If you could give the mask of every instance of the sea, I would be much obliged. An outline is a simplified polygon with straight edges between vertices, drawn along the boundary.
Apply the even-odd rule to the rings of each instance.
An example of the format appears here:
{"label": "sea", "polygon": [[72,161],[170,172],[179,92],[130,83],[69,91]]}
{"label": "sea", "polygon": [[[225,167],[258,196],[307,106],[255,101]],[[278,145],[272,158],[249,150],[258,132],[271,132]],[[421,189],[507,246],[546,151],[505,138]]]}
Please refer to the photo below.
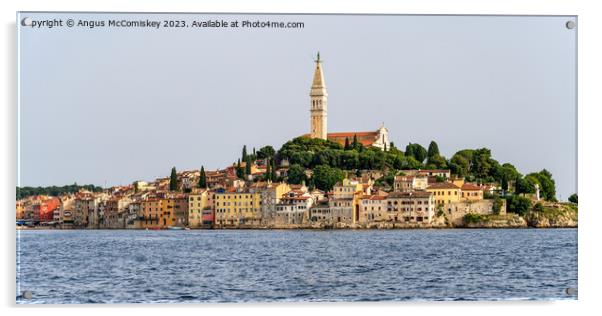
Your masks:
{"label": "sea", "polygon": [[413,230],[179,230],[149,231],[137,230],[17,230],[16,304],[173,303],[281,302],[413,301],[500,300],[577,300],[577,229],[417,229]]}

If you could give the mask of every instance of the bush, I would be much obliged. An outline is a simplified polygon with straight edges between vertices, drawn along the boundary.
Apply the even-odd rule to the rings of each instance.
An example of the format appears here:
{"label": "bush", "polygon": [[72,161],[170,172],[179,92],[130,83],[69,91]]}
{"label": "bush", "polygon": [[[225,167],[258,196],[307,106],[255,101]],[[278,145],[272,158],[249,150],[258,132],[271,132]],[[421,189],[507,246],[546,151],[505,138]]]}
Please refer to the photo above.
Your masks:
{"label": "bush", "polygon": [[498,215],[500,214],[503,203],[502,199],[497,196],[496,196],[493,202],[493,204],[492,208],[493,214]]}
{"label": "bush", "polygon": [[465,224],[473,223],[477,223],[482,221],[486,218],[482,215],[470,213],[468,214],[466,214],[463,218],[463,220]]}
{"label": "bush", "polygon": [[533,206],[533,210],[539,212],[545,211],[544,210],[543,203],[539,202],[537,203]]}
{"label": "bush", "polygon": [[515,195],[511,196],[509,196],[506,201],[507,203],[507,211],[515,213],[523,217],[526,213],[531,207],[531,202],[528,198]]}

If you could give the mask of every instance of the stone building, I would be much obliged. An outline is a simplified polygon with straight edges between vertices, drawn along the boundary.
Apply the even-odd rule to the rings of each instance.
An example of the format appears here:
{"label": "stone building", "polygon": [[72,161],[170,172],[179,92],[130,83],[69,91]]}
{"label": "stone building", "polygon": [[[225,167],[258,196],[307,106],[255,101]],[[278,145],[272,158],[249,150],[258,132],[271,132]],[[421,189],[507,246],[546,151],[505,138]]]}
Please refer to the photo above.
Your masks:
{"label": "stone building", "polygon": [[433,194],[425,191],[415,191],[411,192],[392,192],[387,197],[387,212],[389,219],[395,222],[404,222],[431,223],[435,214],[435,203]]}
{"label": "stone building", "polygon": [[378,195],[370,195],[368,196],[363,196],[360,201],[360,210],[359,223],[363,224],[375,222],[379,222],[388,220],[387,207],[387,201],[386,196]]}

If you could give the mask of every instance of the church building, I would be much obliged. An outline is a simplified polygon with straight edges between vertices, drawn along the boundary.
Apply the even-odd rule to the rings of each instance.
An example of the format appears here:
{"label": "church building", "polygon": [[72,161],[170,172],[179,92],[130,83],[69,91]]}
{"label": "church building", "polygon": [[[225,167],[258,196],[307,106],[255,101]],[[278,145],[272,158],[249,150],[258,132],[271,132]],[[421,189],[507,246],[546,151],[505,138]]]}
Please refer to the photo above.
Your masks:
{"label": "church building", "polygon": [[304,135],[313,138],[327,139],[338,143],[344,145],[347,140],[350,144],[355,137],[364,147],[376,147],[386,151],[389,144],[388,131],[383,125],[375,131],[341,132],[328,133],[327,126],[327,109],[328,105],[327,100],[327,92],[322,67],[322,63],[318,52],[316,61],[316,66],[310,92],[310,134]]}

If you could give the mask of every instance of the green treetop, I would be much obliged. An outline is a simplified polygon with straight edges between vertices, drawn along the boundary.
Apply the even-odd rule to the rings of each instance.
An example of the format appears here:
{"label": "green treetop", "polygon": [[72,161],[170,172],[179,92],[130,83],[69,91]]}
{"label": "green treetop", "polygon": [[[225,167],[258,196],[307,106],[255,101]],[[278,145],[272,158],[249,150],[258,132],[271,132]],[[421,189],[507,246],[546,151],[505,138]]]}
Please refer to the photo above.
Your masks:
{"label": "green treetop", "polygon": [[200,172],[200,174],[198,186],[200,188],[207,188],[206,175],[204,168],[204,166],[202,166]]}
{"label": "green treetop", "polygon": [[177,175],[176,168],[174,167],[172,167],[171,172],[169,186],[170,191],[176,191],[177,189]]}

